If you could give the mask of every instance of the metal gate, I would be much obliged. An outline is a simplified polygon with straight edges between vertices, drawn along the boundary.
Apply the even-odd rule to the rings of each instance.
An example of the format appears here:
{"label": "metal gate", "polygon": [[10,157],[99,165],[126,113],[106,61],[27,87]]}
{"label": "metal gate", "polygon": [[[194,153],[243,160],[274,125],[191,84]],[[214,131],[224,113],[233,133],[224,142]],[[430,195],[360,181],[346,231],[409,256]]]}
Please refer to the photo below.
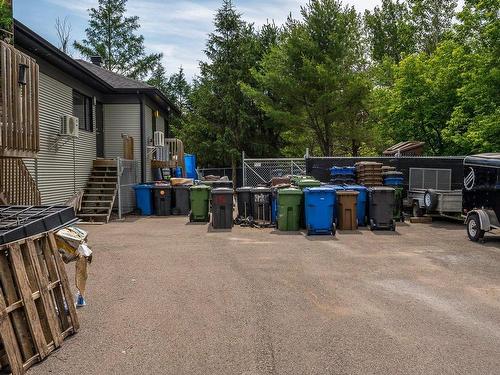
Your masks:
{"label": "metal gate", "polygon": [[305,158],[254,158],[250,159],[246,158],[243,152],[243,186],[255,186],[268,183],[273,177],[280,177],[290,175],[305,175],[306,167]]}

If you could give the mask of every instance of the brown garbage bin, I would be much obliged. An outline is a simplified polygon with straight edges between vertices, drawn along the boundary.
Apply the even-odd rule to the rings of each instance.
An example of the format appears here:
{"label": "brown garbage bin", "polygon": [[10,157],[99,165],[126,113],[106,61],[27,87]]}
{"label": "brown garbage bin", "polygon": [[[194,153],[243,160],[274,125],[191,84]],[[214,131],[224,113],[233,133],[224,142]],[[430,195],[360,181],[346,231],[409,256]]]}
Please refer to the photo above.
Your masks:
{"label": "brown garbage bin", "polygon": [[359,193],[356,191],[345,190],[343,191],[337,191],[338,217],[338,229],[343,230],[356,230],[358,226],[357,219],[357,197]]}

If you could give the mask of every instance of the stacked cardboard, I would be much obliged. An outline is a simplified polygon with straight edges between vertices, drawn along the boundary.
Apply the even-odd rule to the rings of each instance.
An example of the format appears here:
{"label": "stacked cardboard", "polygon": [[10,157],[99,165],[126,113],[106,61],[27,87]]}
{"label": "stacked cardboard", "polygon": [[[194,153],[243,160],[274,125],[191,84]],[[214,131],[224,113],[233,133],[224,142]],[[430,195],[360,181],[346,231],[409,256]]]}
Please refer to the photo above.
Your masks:
{"label": "stacked cardboard", "polygon": [[358,184],[361,184],[367,186],[383,186],[382,168],[382,164],[377,162],[371,162],[365,161],[356,163],[356,175]]}

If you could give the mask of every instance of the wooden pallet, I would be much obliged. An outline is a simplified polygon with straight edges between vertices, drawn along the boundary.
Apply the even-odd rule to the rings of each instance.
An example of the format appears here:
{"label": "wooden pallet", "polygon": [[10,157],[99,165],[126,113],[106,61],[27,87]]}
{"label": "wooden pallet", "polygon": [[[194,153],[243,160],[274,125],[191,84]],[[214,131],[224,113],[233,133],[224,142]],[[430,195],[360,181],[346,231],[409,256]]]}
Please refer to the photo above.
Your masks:
{"label": "wooden pallet", "polygon": [[78,319],[64,264],[58,252],[54,234],[49,232],[18,241],[7,245],[0,246],[0,373],[10,372],[14,375],[24,374],[29,367],[45,358],[62,344],[63,340],[70,335],[77,332],[79,328]]}

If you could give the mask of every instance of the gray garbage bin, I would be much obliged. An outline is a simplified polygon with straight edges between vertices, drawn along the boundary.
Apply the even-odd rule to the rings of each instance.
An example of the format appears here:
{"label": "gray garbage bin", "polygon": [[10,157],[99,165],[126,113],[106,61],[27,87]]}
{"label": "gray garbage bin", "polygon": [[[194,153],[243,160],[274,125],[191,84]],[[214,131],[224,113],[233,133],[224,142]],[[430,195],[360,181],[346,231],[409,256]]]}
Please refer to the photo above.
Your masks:
{"label": "gray garbage bin", "polygon": [[381,229],[389,229],[394,231],[396,224],[394,219],[395,193],[395,189],[390,187],[371,187],[368,192],[368,198],[369,202],[368,211],[370,230]]}
{"label": "gray garbage bin", "polygon": [[212,212],[212,227],[215,229],[228,229],[232,228],[233,224],[233,190],[228,188],[216,188],[211,190]]}
{"label": "gray garbage bin", "polygon": [[172,215],[189,215],[190,209],[190,186],[180,185],[172,187]]}
{"label": "gray garbage bin", "polygon": [[171,215],[171,185],[155,185],[152,187],[154,199],[154,210],[156,216],[167,216]]}

